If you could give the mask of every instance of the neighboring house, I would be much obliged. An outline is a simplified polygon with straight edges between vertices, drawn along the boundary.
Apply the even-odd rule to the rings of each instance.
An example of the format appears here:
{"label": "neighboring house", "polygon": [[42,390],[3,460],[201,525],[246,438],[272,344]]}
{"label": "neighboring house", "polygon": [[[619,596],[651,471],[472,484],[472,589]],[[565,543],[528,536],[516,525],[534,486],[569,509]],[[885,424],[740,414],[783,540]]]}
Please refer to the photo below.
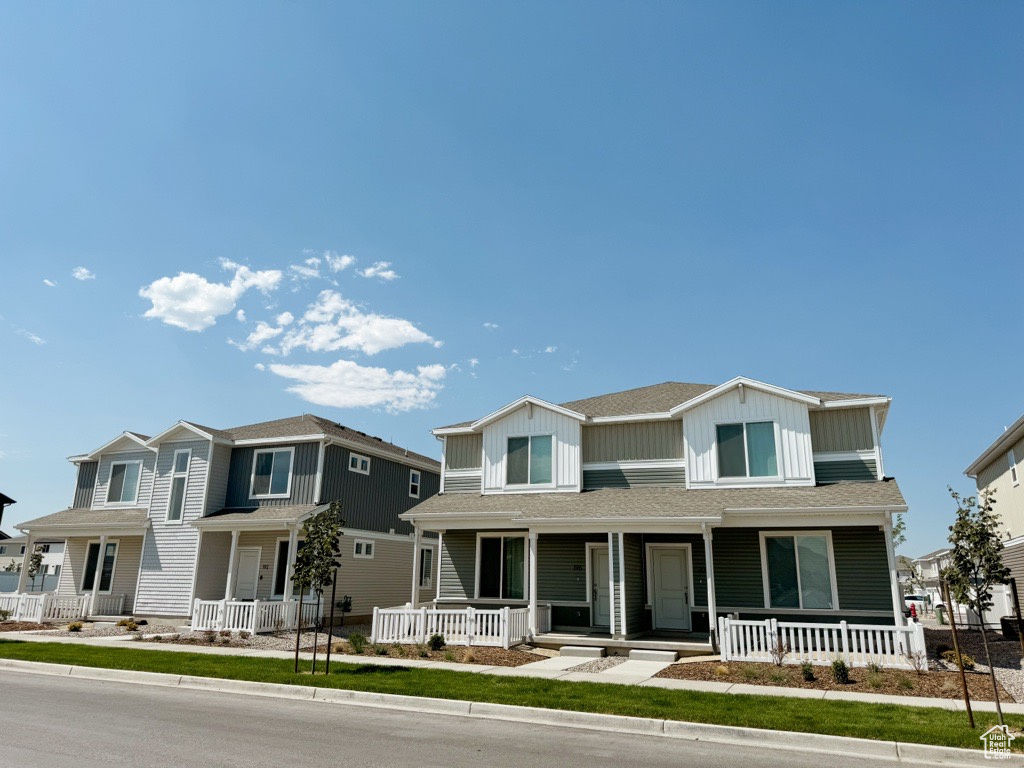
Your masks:
{"label": "neighboring house", "polygon": [[523,397],[481,418],[433,430],[443,442],[441,493],[402,516],[422,531],[442,534],[440,578],[434,591],[413,590],[413,601],[432,598],[440,606],[529,607],[529,633],[538,643],[706,649],[720,615],[805,621],[903,624],[903,615],[891,535],[892,516],[908,509],[895,481],[884,477],[880,438],[891,401],[885,396],[795,391],[740,377],[719,386],[670,382],[556,405],[532,396]]}
{"label": "neighboring house", "polygon": [[23,536],[18,536],[14,537],[6,537],[0,541],[0,572],[4,572],[6,568],[13,564],[16,566],[20,565],[24,559],[27,537]]}
{"label": "neighboring house", "polygon": [[926,554],[913,560],[913,565],[917,568],[920,580],[923,584],[924,593],[929,599],[932,606],[944,604],[940,582],[941,573],[950,563],[949,557],[951,550],[947,547]]}
{"label": "neighboring house", "polygon": [[909,594],[921,586],[915,582],[916,569],[912,559],[903,555],[898,555],[896,559],[897,567],[897,577],[902,590],[904,594]]}
{"label": "neighboring house", "polygon": [[[33,550],[40,550],[42,557],[40,568],[34,580],[25,580],[24,587],[27,592],[52,592],[56,590],[63,563],[65,545],[63,541],[37,541],[33,543]],[[18,573],[4,570],[12,564],[18,569],[26,567],[27,541],[26,535],[0,540],[0,592],[15,592],[21,580]]]}
{"label": "neighboring house", "polygon": [[[93,452],[70,457],[78,470],[73,507],[17,526],[33,541],[58,535],[67,541],[57,596],[92,595],[93,615],[124,613],[171,617],[190,617],[195,600],[288,600],[295,596],[290,575],[303,521],[338,500],[342,503],[344,520],[338,598],[352,596],[352,618],[369,615],[376,604],[391,605],[406,601],[412,576],[412,526],[398,516],[438,491],[440,465],[432,459],[317,416],[307,415],[221,430],[182,420],[153,438],[127,431]],[[436,541],[422,541],[419,546],[432,552]],[[429,569],[421,576],[425,584],[434,583]]]}
{"label": "neighboring house", "polygon": [[[17,502],[16,501],[3,493],[0,493],[0,524],[2,524],[3,517],[5,508]],[[7,536],[0,531],[0,540]]]}

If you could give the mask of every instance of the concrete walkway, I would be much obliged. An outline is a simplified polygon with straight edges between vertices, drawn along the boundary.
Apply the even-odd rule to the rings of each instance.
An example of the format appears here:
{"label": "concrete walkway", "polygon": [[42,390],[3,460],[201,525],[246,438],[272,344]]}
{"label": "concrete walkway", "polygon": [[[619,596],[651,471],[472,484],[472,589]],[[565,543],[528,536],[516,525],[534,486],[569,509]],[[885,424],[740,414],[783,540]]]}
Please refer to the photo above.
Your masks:
{"label": "concrete walkway", "polygon": [[[589,659],[578,657],[552,657],[517,667],[492,666],[409,658],[398,659],[387,657],[332,654],[332,659],[340,663],[423,668],[505,676],[515,676],[557,679],[573,682],[589,682],[656,687],[666,689],[732,694],[851,701],[919,707],[935,707],[955,711],[964,711],[963,700],[826,690],[819,690],[710,681],[680,680],[654,677],[669,663],[629,660],[597,673],[569,672],[570,668],[586,663]],[[276,650],[229,648],[131,640],[129,636],[91,637],[50,636],[28,632],[0,632],[0,638],[32,642],[53,642],[96,646],[248,657],[292,659],[295,652]],[[1002,711],[1009,714],[1024,714],[1024,703],[1003,702]],[[996,711],[994,702],[971,702],[974,711]],[[302,659],[311,660],[312,653],[301,653]]]}

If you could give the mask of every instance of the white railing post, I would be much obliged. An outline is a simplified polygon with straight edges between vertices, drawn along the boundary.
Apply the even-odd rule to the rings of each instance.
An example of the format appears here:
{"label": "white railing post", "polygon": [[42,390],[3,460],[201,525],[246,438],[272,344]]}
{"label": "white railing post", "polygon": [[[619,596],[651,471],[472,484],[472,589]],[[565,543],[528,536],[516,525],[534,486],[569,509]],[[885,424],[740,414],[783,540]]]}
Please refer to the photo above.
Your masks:
{"label": "white railing post", "polygon": [[427,633],[427,609],[424,607],[419,610],[418,634],[419,638],[418,643],[425,643],[427,640],[426,631]]}
{"label": "white railing post", "polygon": [[719,641],[723,661],[729,661],[731,657],[732,643],[728,617],[721,617],[718,619],[719,627]]}
{"label": "white railing post", "polygon": [[507,650],[510,646],[510,606],[506,606],[502,609],[501,616],[501,624],[500,629],[501,633],[501,637],[503,644],[503,648]]}
{"label": "white railing post", "polygon": [[844,620],[840,622],[840,626],[842,639],[842,647],[843,659],[847,664],[851,663],[850,655],[848,623]]}
{"label": "white railing post", "polygon": [[249,624],[250,628],[250,633],[254,636],[257,632],[259,622],[258,619],[260,602],[258,599],[253,601],[251,616]]}
{"label": "white railing post", "polygon": [[473,644],[473,637],[475,633],[475,612],[472,606],[466,608],[466,629],[467,647],[471,647]]}
{"label": "white railing post", "polygon": [[379,623],[380,619],[379,608],[375,606],[373,609],[373,616],[371,630],[370,643],[372,644],[377,642],[377,638],[379,635]]}
{"label": "white railing post", "polygon": [[227,610],[227,599],[223,599],[218,602],[218,606],[214,625],[214,629],[218,630],[223,629]]}

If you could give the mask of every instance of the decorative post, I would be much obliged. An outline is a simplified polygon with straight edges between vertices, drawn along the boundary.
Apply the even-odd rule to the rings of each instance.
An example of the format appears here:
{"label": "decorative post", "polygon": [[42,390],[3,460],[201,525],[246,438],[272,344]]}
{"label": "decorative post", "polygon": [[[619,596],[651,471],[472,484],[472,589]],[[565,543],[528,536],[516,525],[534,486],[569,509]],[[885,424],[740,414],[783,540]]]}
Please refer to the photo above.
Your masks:
{"label": "decorative post", "polygon": [[93,588],[91,594],[90,608],[93,616],[98,615],[98,596],[102,572],[102,568],[105,557],[105,551],[107,538],[105,534],[101,534],[99,541],[99,549],[93,577]]}
{"label": "decorative post", "polygon": [[709,614],[709,629],[711,636],[712,647],[717,646],[721,648],[721,637],[716,638],[716,627],[720,626],[717,620],[717,604],[716,600],[713,556],[712,531],[705,522],[701,524],[704,543],[706,577],[707,589],[707,602]]}
{"label": "decorative post", "polygon": [[231,600],[233,597],[232,593],[235,574],[235,562],[237,554],[239,531],[236,529],[231,531],[231,543],[230,547],[227,574],[224,597],[225,600]]}
{"label": "decorative post", "polygon": [[419,607],[420,587],[421,547],[421,533],[419,528],[414,525],[413,544],[414,549],[413,556],[412,581],[411,600],[413,608]]}
{"label": "decorative post", "polygon": [[288,559],[290,562],[286,570],[286,582],[284,599],[290,603],[294,597],[294,570],[295,560],[297,553],[297,530],[294,526],[289,530],[288,551]]}
{"label": "decorative post", "polygon": [[29,557],[31,556],[35,543],[34,537],[29,533],[26,542],[25,550],[21,569],[19,573],[18,585],[16,593],[20,594],[24,592],[25,584],[27,576]]}
{"label": "decorative post", "polygon": [[532,640],[538,633],[538,609],[537,605],[538,593],[538,532],[531,529],[528,534],[529,558],[529,625],[528,630]]}

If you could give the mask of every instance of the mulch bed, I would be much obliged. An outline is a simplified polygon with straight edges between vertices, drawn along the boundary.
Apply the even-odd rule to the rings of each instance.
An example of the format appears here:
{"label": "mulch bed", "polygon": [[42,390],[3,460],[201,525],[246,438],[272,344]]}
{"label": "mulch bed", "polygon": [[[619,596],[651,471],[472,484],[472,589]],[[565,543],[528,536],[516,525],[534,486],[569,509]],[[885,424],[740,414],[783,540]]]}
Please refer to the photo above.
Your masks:
{"label": "mulch bed", "polygon": [[[823,690],[836,690],[895,695],[958,699],[962,696],[959,673],[933,670],[920,675],[910,671],[884,670],[873,673],[864,668],[857,667],[850,670],[850,684],[840,685],[833,680],[830,668],[826,666],[814,666],[815,681],[804,681],[799,667],[790,665],[778,667],[771,664],[735,662],[694,662],[673,664],[657,674],[658,678],[727,682]],[[985,673],[967,673],[968,687],[972,700],[993,701],[990,678]],[[1012,702],[1013,698],[1000,686],[1000,701]]]}
{"label": "mulch bed", "polygon": [[[406,645],[389,645],[377,646],[387,653],[377,653],[371,645],[366,646],[361,655],[369,657],[385,656],[398,659],[419,659],[478,664],[490,666],[514,667],[541,660],[548,657],[520,650],[489,647],[478,647],[448,646],[439,651],[431,651],[426,646]],[[348,642],[337,642],[333,648],[333,652],[356,655]]]}
{"label": "mulch bed", "polygon": [[29,622],[6,621],[0,623],[0,632],[31,631],[53,630],[59,628],[58,625],[44,624]]}

